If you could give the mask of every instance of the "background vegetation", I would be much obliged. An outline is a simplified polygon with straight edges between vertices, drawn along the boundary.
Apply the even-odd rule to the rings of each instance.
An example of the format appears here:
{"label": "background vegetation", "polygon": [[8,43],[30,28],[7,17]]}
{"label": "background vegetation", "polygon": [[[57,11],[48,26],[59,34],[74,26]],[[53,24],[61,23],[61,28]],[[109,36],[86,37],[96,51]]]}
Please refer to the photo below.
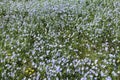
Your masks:
{"label": "background vegetation", "polygon": [[120,0],[29,0],[4,0],[0,2],[0,79],[3,80],[120,80]]}

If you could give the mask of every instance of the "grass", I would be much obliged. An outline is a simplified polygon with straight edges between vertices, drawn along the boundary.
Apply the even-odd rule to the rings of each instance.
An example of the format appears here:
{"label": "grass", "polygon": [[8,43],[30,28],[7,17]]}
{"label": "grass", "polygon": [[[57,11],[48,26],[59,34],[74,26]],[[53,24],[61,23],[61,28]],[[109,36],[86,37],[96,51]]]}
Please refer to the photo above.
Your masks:
{"label": "grass", "polygon": [[120,31],[119,33],[120,25],[120,19],[119,14],[120,16],[119,8],[120,10],[120,4],[119,0],[112,0],[114,1],[106,0],[101,1],[99,0],[69,0],[65,1],[63,0],[57,1],[59,0],[30,0],[32,1],[26,0],[21,1],[13,0],[15,1],[10,0],[0,1],[0,79],[5,80],[45,80],[49,80],[47,79],[54,80],[75,80],[73,79],[80,80],[100,80],[98,79],[105,80],[119,80],[120,78],[120,47],[119,42],[120,44]]}

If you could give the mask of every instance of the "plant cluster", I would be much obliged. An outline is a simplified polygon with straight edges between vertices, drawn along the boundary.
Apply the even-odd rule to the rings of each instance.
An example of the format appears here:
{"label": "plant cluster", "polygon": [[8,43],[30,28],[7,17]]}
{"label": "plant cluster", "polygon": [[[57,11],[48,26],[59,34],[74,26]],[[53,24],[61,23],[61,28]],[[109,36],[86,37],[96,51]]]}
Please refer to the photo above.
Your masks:
{"label": "plant cluster", "polygon": [[111,0],[113,1],[107,0],[67,0],[24,0],[20,1],[16,0],[5,0],[0,2],[0,79],[5,80],[100,80],[98,79],[105,80],[119,80],[120,74],[120,34],[120,4],[119,0]]}

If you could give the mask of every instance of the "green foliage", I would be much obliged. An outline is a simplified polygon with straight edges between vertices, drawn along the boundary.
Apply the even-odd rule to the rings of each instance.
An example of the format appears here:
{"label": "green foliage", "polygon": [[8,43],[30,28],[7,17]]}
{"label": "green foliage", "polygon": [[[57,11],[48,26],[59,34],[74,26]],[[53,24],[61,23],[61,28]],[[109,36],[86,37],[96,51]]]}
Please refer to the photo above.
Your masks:
{"label": "green foliage", "polygon": [[120,44],[120,24],[119,20],[120,20],[119,14],[120,4],[119,0],[112,0],[114,1],[106,0],[101,1],[99,0],[66,0],[68,1],[62,0],[24,0],[20,1],[16,0],[6,0],[0,2],[0,79],[5,80],[15,80],[13,79],[22,80],[31,79],[35,80],[39,80],[48,79],[55,80],[57,79],[64,80],[68,79],[73,80],[75,79],[80,80],[88,79],[89,80],[100,80],[98,79],[104,80],[111,79],[115,80],[119,80],[120,70]]}

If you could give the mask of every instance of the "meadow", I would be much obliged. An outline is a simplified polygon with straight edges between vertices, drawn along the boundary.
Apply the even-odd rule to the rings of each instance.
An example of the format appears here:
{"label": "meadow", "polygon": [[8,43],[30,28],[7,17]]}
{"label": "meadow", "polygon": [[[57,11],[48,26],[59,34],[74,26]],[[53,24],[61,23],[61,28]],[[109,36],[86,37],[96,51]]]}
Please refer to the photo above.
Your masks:
{"label": "meadow", "polygon": [[120,80],[120,0],[0,0],[0,80]]}

